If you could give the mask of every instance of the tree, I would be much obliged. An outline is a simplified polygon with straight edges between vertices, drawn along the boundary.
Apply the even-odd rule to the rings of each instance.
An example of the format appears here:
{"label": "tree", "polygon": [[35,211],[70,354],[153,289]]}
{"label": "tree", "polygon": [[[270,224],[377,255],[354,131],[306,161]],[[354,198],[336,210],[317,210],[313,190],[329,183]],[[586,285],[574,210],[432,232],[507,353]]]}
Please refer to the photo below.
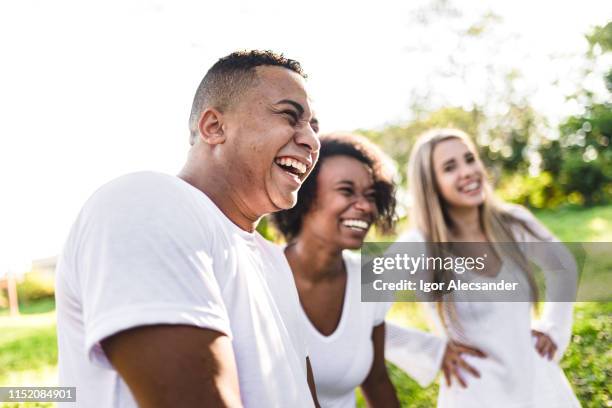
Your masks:
{"label": "tree", "polygon": [[[576,202],[591,205],[605,202],[612,197],[612,150],[610,144],[612,137],[612,68],[603,77],[608,93],[601,97],[588,90],[571,97],[584,102],[584,112],[567,118],[559,127],[560,136],[559,140],[544,146],[540,150],[543,160],[543,168],[551,173],[556,177],[564,193],[575,198]],[[602,27],[596,27],[586,37],[589,42],[587,56],[592,62],[591,66],[596,66],[603,55],[612,52],[612,22]],[[588,70],[585,75],[591,74]]]}

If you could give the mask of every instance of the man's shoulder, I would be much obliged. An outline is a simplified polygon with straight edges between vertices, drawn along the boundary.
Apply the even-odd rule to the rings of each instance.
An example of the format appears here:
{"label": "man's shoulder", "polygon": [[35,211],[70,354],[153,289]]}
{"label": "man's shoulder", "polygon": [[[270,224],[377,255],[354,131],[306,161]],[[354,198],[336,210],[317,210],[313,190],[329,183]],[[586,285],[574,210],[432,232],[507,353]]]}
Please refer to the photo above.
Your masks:
{"label": "man's shoulder", "polygon": [[162,194],[168,190],[179,190],[186,189],[186,183],[177,177],[171,175],[149,171],[143,171],[126,174],[118,177],[102,185],[92,196],[90,200],[110,195],[117,194],[119,195],[124,194],[132,196],[139,194]]}
{"label": "man's shoulder", "polygon": [[140,213],[149,211],[153,209],[165,209],[172,212],[178,208],[187,209],[193,203],[207,204],[209,200],[205,195],[183,180],[176,176],[148,171],[127,174],[114,179],[101,186],[89,199],[84,206],[84,211],[99,209],[129,210],[131,209]]}
{"label": "man's shoulder", "polygon": [[104,231],[118,233],[126,232],[160,234],[184,233],[191,231],[197,236],[214,226],[216,214],[211,202],[204,194],[176,176],[152,172],[138,172],[124,175],[110,181],[99,188],[88,200],[83,207],[73,227],[74,231]]}

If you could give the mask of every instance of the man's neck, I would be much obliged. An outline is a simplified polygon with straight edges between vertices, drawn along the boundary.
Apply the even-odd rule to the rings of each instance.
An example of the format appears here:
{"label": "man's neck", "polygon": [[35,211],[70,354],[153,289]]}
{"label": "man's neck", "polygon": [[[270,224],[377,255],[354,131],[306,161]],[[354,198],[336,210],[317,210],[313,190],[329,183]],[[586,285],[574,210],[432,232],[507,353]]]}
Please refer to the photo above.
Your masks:
{"label": "man's neck", "polygon": [[205,166],[198,166],[188,161],[181,171],[179,172],[178,177],[204,193],[225,215],[227,218],[240,228],[248,232],[253,232],[262,216],[254,214],[245,201],[240,196],[227,179],[221,177],[217,174],[213,175],[213,171]]}

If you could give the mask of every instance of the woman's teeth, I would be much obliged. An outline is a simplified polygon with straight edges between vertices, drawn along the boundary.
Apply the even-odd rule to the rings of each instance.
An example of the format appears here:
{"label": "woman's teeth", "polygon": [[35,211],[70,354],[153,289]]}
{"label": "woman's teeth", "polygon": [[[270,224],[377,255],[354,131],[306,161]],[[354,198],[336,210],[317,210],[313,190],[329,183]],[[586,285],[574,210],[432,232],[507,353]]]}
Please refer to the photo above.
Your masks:
{"label": "woman's teeth", "polygon": [[360,230],[367,230],[369,226],[370,225],[366,222],[362,220],[354,219],[343,220],[342,224],[347,227]]}
{"label": "woman's teeth", "polygon": [[302,175],[306,173],[307,167],[306,165],[296,160],[291,158],[284,157],[275,159],[275,163],[283,167],[287,170],[295,174]]}
{"label": "woman's teeth", "polygon": [[479,187],[480,189],[480,182],[472,182],[468,184],[461,189],[463,192],[467,192],[468,193],[477,190]]}

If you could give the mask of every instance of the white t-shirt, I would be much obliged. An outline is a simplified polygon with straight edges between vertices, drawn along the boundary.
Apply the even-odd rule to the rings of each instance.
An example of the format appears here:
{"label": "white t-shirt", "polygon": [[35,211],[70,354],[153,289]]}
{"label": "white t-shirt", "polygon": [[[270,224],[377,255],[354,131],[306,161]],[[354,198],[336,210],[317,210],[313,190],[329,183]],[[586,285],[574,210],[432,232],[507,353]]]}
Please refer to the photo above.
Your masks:
{"label": "white t-shirt", "polygon": [[57,269],[57,315],[60,385],[77,387],[77,404],[83,407],[135,407],[136,403],[127,386],[109,363],[100,345],[100,341],[120,331],[142,325],[169,324],[191,325],[223,332],[231,338],[238,369],[241,397],[245,407],[312,407],[313,403],[306,378],[306,345],[303,337],[298,296],[289,266],[281,250],[256,233],[248,233],[231,222],[206,195],[177,177],[148,172],[127,175],[105,185],[86,203],[71,231]]}
{"label": "white t-shirt", "polygon": [[390,307],[391,303],[361,303],[361,280],[360,257],[345,250],[343,256],[347,272],[347,280],[341,318],[337,328],[331,335],[325,336],[316,329],[304,311],[300,309],[305,323],[311,364],[313,371],[317,392],[318,399],[322,408],[355,408],[355,388],[361,385],[368,375],[372,365],[374,355],[373,351],[372,332],[374,327],[383,323],[386,313]]}

